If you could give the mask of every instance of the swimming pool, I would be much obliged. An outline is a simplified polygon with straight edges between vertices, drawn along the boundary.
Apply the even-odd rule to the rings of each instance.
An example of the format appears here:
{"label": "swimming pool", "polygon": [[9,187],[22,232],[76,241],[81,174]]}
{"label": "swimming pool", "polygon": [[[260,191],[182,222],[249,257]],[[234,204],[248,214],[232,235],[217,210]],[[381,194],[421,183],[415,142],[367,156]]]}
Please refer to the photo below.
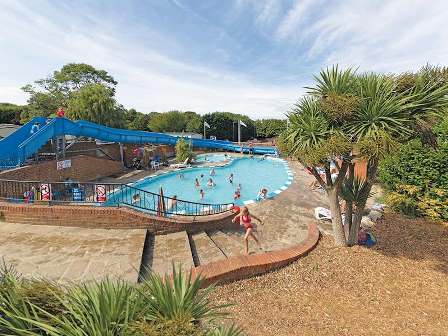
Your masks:
{"label": "swimming pool", "polygon": [[[172,197],[176,195],[177,199],[194,202],[211,204],[234,203],[238,205],[254,201],[259,190],[263,187],[268,188],[268,195],[272,196],[284,190],[291,183],[292,177],[286,161],[279,159],[270,159],[260,160],[260,158],[235,158],[231,163],[221,167],[215,167],[215,176],[210,176],[211,167],[201,167],[191,168],[168,172],[157,176],[146,178],[133,184],[132,186],[141,189],[155,193],[159,192],[161,186],[165,196]],[[241,198],[234,201],[233,195],[236,189],[239,184],[241,184]],[[208,187],[207,182],[212,177],[215,187]],[[229,177],[232,172],[234,176],[233,183],[229,183]],[[200,187],[195,187],[195,179],[199,179]],[[200,192],[201,188],[204,192],[204,197],[200,198]]]}
{"label": "swimming pool", "polygon": [[197,155],[195,160],[196,162],[205,163],[214,163],[223,162],[232,158],[230,157],[232,156],[219,153],[220,154],[212,154],[209,153],[205,154],[201,154]]}

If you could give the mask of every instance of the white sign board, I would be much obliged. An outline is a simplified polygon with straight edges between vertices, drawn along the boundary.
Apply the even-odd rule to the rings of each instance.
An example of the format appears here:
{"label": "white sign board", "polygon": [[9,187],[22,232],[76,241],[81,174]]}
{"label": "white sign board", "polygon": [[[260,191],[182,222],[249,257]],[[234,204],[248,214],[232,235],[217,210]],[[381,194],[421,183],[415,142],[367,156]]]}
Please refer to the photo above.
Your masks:
{"label": "white sign board", "polygon": [[62,161],[58,161],[57,164],[57,170],[62,170],[68,168],[72,167],[71,166],[71,160],[64,160]]}

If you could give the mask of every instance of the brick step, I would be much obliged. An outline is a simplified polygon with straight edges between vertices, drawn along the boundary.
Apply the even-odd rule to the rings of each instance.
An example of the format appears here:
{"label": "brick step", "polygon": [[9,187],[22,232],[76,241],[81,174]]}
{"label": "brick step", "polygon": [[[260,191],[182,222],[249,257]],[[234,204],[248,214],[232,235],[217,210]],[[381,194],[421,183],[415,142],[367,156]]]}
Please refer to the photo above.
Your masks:
{"label": "brick step", "polygon": [[205,231],[201,231],[201,232],[190,235],[190,243],[192,250],[193,258],[195,262],[195,266],[206,264],[214,261],[221,260],[226,258],[226,256],[223,252],[214,242],[208,235]]}
{"label": "brick step", "polygon": [[194,266],[194,264],[187,233],[184,231],[173,233],[165,235],[155,235],[152,265],[152,270],[157,273],[163,275],[163,274],[172,273],[172,266],[173,262],[177,266],[180,264],[183,270],[188,270]]}
{"label": "brick step", "polygon": [[207,231],[208,235],[215,244],[224,254],[227,258],[233,256],[242,255],[244,252],[244,248],[243,233],[232,231],[216,230],[218,231]]}

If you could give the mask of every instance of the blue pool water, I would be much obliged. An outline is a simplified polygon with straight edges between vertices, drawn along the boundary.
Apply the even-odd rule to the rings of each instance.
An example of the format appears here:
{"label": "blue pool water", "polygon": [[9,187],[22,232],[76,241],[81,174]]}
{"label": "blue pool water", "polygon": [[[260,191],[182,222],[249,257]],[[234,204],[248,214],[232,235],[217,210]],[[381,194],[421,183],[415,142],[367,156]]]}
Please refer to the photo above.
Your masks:
{"label": "blue pool water", "polygon": [[197,162],[201,162],[206,163],[206,162],[210,163],[214,163],[221,162],[225,161],[231,158],[230,154],[229,156],[228,154],[227,157],[223,154],[199,154],[201,155],[197,155],[195,161]]}
{"label": "blue pool water", "polygon": [[[269,193],[279,189],[284,186],[288,179],[287,166],[283,161],[277,160],[261,160],[258,158],[237,158],[227,165],[220,167],[215,167],[216,176],[210,176],[211,167],[203,168],[190,168],[172,172],[153,177],[148,178],[140,182],[134,183],[134,187],[156,193],[158,193],[161,185],[165,196],[171,197],[175,194],[179,200],[183,200],[201,203],[218,204],[233,202],[240,205],[245,201],[255,199],[259,190],[263,187],[267,188]],[[233,196],[238,184],[241,184],[241,199],[234,201]],[[216,185],[213,187],[207,187],[207,181],[211,177]],[[228,177],[232,172],[234,176],[233,185],[229,182]],[[195,178],[199,179],[201,185],[199,188],[195,187]],[[199,192],[200,189],[204,189],[205,195],[201,200]],[[183,178],[178,177],[180,173],[183,173]]]}

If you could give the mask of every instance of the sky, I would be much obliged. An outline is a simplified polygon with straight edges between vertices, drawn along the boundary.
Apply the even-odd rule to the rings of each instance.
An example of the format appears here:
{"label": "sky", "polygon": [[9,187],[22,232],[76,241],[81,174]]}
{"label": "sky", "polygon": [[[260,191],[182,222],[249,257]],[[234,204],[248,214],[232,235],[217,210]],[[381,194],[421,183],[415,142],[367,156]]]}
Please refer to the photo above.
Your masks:
{"label": "sky", "polygon": [[25,103],[28,96],[19,89],[24,85],[47,76],[69,62],[86,63],[109,72],[118,82],[116,98],[119,103],[142,112],[178,110],[190,110],[202,113],[225,111],[246,114],[253,118],[283,117],[288,110],[306,91],[303,87],[312,85],[313,78],[322,68],[336,64],[356,67],[360,71],[396,72],[417,70],[425,64],[448,65],[448,1],[444,0],[326,0],[91,0],[0,0],[0,102]]}

